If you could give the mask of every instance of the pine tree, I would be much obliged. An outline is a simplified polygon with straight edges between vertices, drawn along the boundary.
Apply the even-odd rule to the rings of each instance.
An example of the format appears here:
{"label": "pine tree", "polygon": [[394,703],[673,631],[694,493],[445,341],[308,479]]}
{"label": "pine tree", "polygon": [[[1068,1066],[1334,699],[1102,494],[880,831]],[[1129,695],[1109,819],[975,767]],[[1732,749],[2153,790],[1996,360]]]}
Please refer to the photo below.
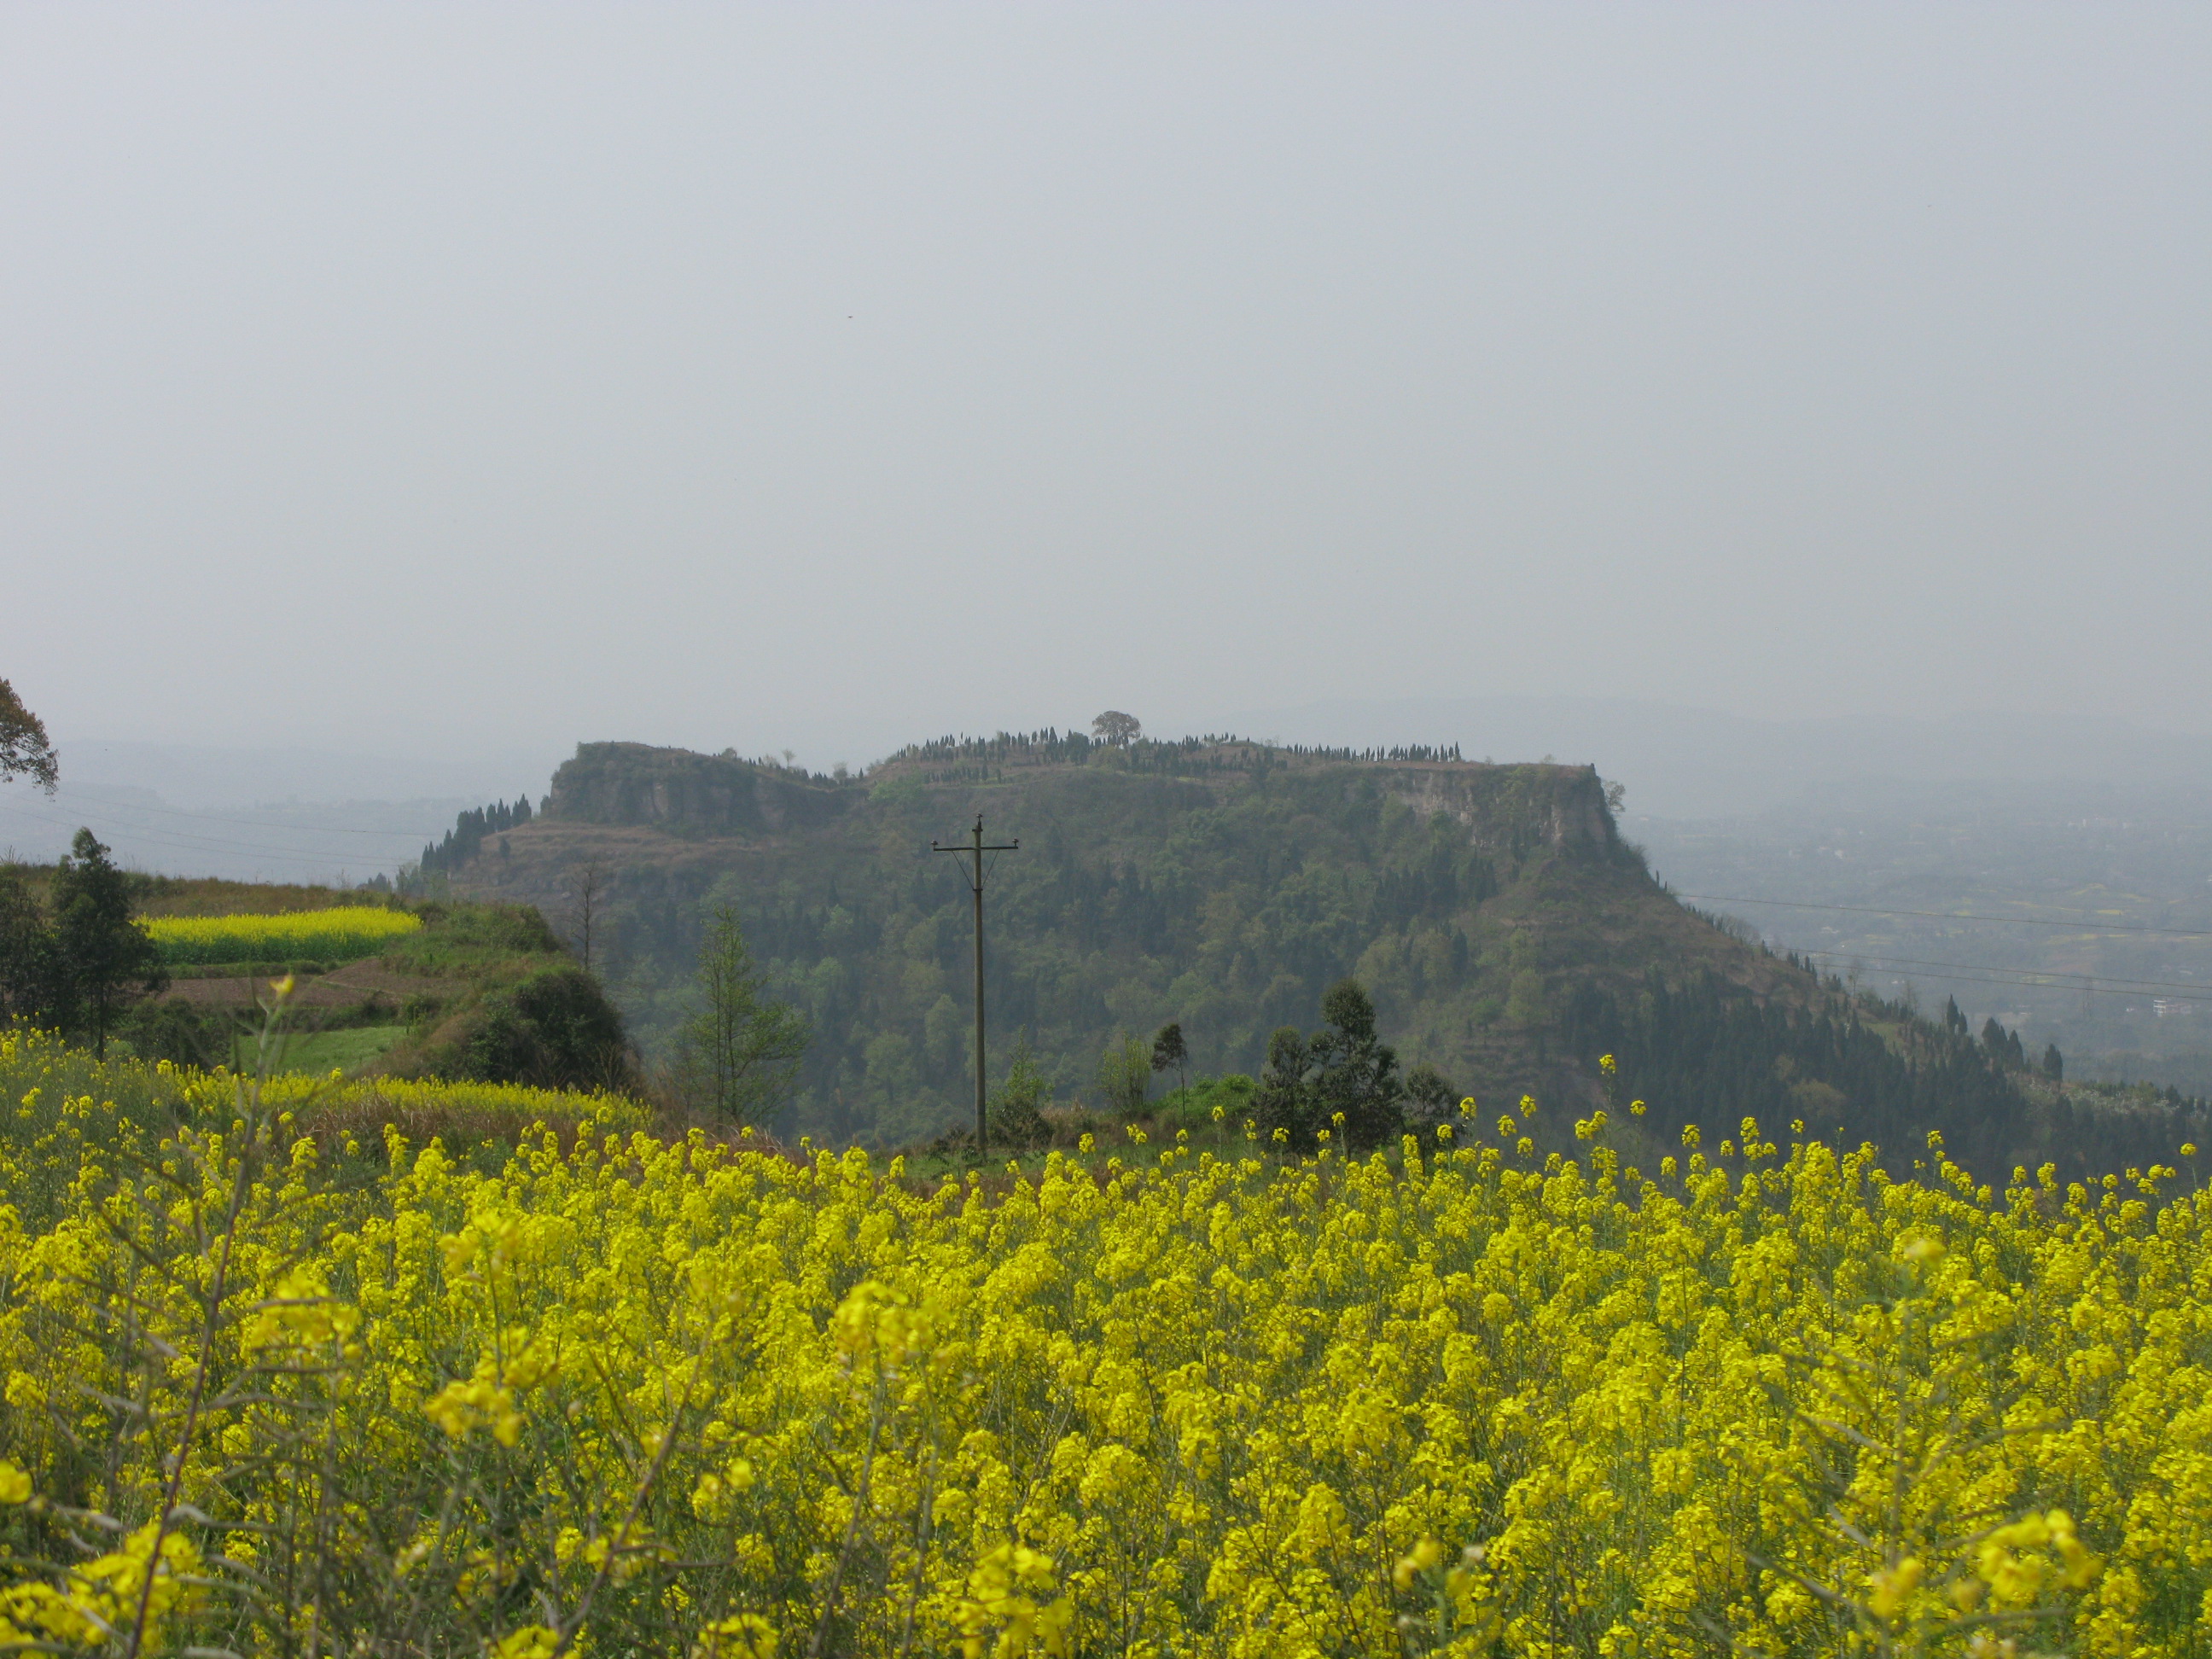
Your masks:
{"label": "pine tree", "polygon": [[753,963],[735,908],[723,903],[713,910],[701,949],[697,980],[707,1006],[685,1025],[679,1041],[679,1070],[688,1091],[718,1117],[738,1121],[757,1121],[785,1102],[812,1034],[805,1014],[766,994],[767,976]]}
{"label": "pine tree", "polygon": [[1271,1133],[1281,1130],[1293,1146],[1302,1150],[1311,1144],[1314,1115],[1307,1077],[1309,1059],[1306,1038],[1296,1027],[1285,1025],[1273,1031],[1253,1104],[1255,1118],[1261,1127]]}

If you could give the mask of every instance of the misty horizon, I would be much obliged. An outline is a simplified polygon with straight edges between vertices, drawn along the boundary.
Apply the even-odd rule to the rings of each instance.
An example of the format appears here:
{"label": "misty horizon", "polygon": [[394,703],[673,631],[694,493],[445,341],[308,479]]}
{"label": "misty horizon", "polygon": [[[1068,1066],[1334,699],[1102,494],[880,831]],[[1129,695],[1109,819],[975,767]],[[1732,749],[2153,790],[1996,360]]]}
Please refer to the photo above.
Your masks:
{"label": "misty horizon", "polygon": [[2199,9],[1054,9],[533,10],[476,7],[17,9],[0,61],[6,362],[0,464],[16,629],[1,669],[60,737],[353,748],[399,755],[561,753],[580,735],[800,752],[858,765],[908,732],[992,729],[1009,709],[1153,708],[1161,719],[1351,699],[1582,695],[1785,718],[1893,719],[1967,705],[2211,731],[2207,450],[2212,21]]}

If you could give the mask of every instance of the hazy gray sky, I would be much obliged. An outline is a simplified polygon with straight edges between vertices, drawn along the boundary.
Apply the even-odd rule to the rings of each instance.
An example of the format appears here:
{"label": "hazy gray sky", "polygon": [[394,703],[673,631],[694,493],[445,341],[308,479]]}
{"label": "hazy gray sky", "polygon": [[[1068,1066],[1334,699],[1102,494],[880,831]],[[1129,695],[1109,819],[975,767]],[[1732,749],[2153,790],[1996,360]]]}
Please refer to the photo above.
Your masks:
{"label": "hazy gray sky", "polygon": [[2117,714],[2212,730],[2212,8],[2112,6],[419,6],[10,5],[0,9],[0,671],[69,738],[294,742],[434,756],[615,737],[862,761],[909,734],[1078,720],[1111,703],[1163,723],[1327,698],[1588,692],[1776,715],[1988,707]]}

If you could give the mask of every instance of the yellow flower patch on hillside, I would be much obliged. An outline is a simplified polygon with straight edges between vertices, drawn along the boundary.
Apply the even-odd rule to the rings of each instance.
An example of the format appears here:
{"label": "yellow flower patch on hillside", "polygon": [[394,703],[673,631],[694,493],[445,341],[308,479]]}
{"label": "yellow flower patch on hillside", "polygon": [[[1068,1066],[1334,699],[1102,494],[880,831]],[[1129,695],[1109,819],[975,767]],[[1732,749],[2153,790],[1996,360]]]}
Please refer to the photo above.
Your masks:
{"label": "yellow flower patch on hillside", "polygon": [[154,917],[144,924],[167,962],[178,965],[283,961],[340,962],[375,954],[398,939],[420,930],[421,919],[410,912],[372,906],[344,906],[330,908],[264,915]]}

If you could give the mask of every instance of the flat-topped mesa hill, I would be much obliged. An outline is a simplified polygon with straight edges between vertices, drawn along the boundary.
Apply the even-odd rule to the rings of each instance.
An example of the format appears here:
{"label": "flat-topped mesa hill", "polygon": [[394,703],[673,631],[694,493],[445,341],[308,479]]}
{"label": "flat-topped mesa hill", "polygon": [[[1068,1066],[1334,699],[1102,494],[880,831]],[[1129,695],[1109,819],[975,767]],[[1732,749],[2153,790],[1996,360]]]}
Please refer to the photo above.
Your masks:
{"label": "flat-topped mesa hill", "polygon": [[[1364,983],[1406,1066],[1427,1064],[1490,1109],[1533,1091],[1569,1115],[1601,1103],[1597,1054],[1625,1049],[1615,1116],[1635,1091],[1653,1095],[1650,1128],[1697,1120],[1729,1133],[1742,1113],[1826,1117],[1867,1133],[1960,1124],[1936,1110],[1898,1032],[1878,1034],[1876,1012],[1678,905],[1618,834],[1605,785],[1592,767],[1467,763],[1453,750],[1325,751],[1223,738],[1109,746],[1049,732],[914,745],[855,777],[830,777],[764,761],[621,743],[586,744],[556,774],[542,811],[483,841],[441,872],[457,895],[534,902],[573,940],[590,911],[593,958],[651,1052],[680,1018],[707,910],[733,903],[754,951],[815,1024],[794,1127],[896,1143],[957,1121],[971,1088],[970,897],[958,862],[928,848],[963,836],[980,812],[992,841],[1019,839],[989,870],[988,966],[994,1075],[1003,1076],[1019,1034],[1068,1095],[1091,1096],[1106,1044],[1180,1021],[1195,1073],[1258,1072],[1275,1027],[1314,1027],[1324,988],[1346,974]],[[1999,1078],[1961,1105],[1970,1117],[2019,1107]]]}
{"label": "flat-topped mesa hill", "polygon": [[1532,836],[1554,848],[1578,840],[1594,846],[1618,844],[1603,793],[1590,768],[1477,764],[1454,758],[1355,758],[1343,752],[1287,750],[1237,741],[1105,746],[1082,739],[1039,737],[945,742],[913,748],[875,766],[864,780],[831,778],[737,757],[621,743],[586,744],[556,772],[543,817],[548,822],[647,826],[682,836],[761,837],[829,828],[854,811],[913,790],[976,789],[979,810],[990,811],[997,785],[1042,786],[1110,775],[1126,790],[1133,779],[1171,779],[1218,794],[1291,773],[1355,768],[1389,794],[1425,816],[1444,813],[1474,833],[1501,833],[1516,846]]}

